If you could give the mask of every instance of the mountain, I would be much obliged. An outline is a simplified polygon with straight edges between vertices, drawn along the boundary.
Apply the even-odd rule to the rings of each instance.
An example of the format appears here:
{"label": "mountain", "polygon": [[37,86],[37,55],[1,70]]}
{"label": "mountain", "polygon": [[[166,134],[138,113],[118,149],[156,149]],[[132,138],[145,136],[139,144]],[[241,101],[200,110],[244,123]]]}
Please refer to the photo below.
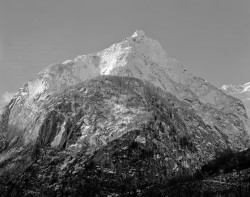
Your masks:
{"label": "mountain", "polygon": [[79,56],[73,60],[68,60],[60,64],[50,65],[22,87],[5,107],[1,115],[0,124],[0,176],[2,181],[0,187],[3,195],[10,196],[73,196],[86,195],[90,196],[149,195],[157,185],[166,183],[170,180],[179,176],[194,174],[206,164],[216,158],[219,153],[228,150],[236,151],[245,150],[249,145],[249,136],[248,117],[242,101],[227,94],[201,78],[195,76],[187,70],[184,64],[168,56],[159,42],[147,37],[143,31],[139,30],[130,37],[100,52]]}
{"label": "mountain", "polygon": [[224,85],[220,88],[228,94],[233,96],[234,97],[238,98],[243,101],[244,104],[246,108],[247,114],[250,114],[250,82],[249,82],[242,85]]}

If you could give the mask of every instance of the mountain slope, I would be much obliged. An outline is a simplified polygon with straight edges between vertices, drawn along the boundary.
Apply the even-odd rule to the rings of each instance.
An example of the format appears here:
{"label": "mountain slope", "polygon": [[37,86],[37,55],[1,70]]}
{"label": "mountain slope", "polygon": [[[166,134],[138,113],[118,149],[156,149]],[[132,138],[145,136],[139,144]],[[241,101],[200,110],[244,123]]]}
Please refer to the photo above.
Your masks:
{"label": "mountain slope", "polygon": [[[41,103],[46,102],[46,99],[70,87],[97,76],[102,75],[130,76],[149,81],[158,87],[173,94],[180,100],[187,103],[202,117],[205,122],[213,128],[220,128],[227,134],[236,147],[243,148],[242,140],[246,139],[247,127],[247,115],[243,103],[239,100],[229,96],[222,91],[216,88],[202,79],[194,76],[185,69],[183,64],[172,58],[169,58],[158,42],[149,38],[141,31],[137,31],[132,37],[129,37],[122,42],[113,45],[107,49],[94,54],[80,56],[73,60],[69,60],[61,64],[51,65],[43,71],[35,78],[24,85],[15,96],[15,100],[11,106],[10,114],[8,120],[8,126],[16,128],[22,132],[26,132],[29,126],[27,120],[33,119],[33,115]],[[26,141],[35,140],[38,134],[37,130],[33,131],[27,131],[30,133]],[[13,113],[16,108],[20,108],[19,102],[23,104],[19,115]],[[4,131],[7,131],[7,122],[3,122],[2,125]]]}
{"label": "mountain slope", "polygon": [[[37,141],[33,148],[23,148],[25,144],[17,140],[7,147],[6,151],[10,151],[14,146],[18,152],[11,151],[12,157],[1,157],[6,161],[1,163],[2,167],[1,174],[4,181],[15,180],[12,175],[17,171],[25,170],[21,177],[14,181],[19,196],[31,193],[39,196],[64,195],[68,192],[74,193],[85,192],[86,195],[93,191],[95,195],[107,195],[113,192],[119,194],[133,190],[147,191],[147,188],[166,181],[180,174],[191,174],[214,157],[216,151],[227,149],[230,144],[226,135],[216,133],[197,116],[194,110],[189,109],[187,105],[181,102],[173,95],[156,88],[149,83],[133,78],[126,78],[114,76],[107,76],[94,79],[70,88],[48,100],[40,106],[34,117],[36,121],[30,128],[35,127],[42,117],[44,121],[39,129]],[[6,191],[6,197],[11,189],[7,186],[1,191]],[[46,116],[39,117],[40,113]],[[29,193],[25,193],[28,188]],[[94,184],[88,183],[89,180]]]}
{"label": "mountain slope", "polygon": [[[97,168],[106,175],[118,172],[117,177],[124,176],[135,172],[136,176],[128,176],[130,181],[145,179],[148,175],[152,178],[141,187],[152,185],[154,181],[166,181],[180,173],[193,173],[205,163],[213,159],[219,150],[231,149],[235,151],[245,149],[249,146],[248,119],[244,105],[240,100],[228,95],[202,79],[188,72],[182,63],[168,56],[157,41],[147,37],[142,31],[137,31],[130,37],[98,53],[80,56],[73,60],[68,60],[60,64],[51,65],[26,84],[15,94],[2,113],[0,121],[0,176],[2,180],[11,181],[12,185],[18,181],[17,177],[21,175],[20,186],[26,187],[23,181],[35,177],[35,183],[29,182],[29,187],[35,192],[46,192],[41,190],[35,191],[39,184],[55,184],[49,191],[60,196],[62,185],[57,180],[61,180],[61,170],[65,168],[67,176],[72,173],[82,177],[84,181],[90,181],[81,173],[96,173]],[[89,171],[84,168],[90,164],[96,166]],[[14,190],[7,185],[4,189],[7,193]],[[108,193],[112,191],[112,186],[108,186]],[[145,171],[145,175],[139,170],[138,166]],[[126,183],[122,182],[120,187],[125,187]],[[20,188],[23,193],[25,188]]]}

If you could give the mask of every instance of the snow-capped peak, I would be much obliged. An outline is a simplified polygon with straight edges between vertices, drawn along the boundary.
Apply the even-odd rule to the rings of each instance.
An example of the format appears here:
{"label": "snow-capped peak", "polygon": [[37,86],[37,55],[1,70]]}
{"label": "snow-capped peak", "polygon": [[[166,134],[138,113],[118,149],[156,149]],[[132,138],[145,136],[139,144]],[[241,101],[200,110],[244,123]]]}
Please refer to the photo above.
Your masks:
{"label": "snow-capped peak", "polygon": [[[38,98],[42,94],[53,94],[62,91],[66,88],[97,76],[102,75],[132,76],[144,80],[149,81],[156,86],[161,88],[175,95],[180,99],[199,99],[201,103],[213,105],[220,109],[224,109],[226,104],[234,101],[226,96],[222,91],[216,88],[201,78],[195,76],[186,69],[184,64],[179,61],[169,57],[158,41],[150,38],[141,30],[137,30],[133,35],[123,40],[122,42],[114,44],[108,48],[96,53],[86,55],[82,55],[72,60],[68,60],[60,64],[50,66],[38,75],[40,76],[28,83],[28,86],[30,99]],[[35,91],[38,86],[41,91]]]}
{"label": "snow-capped peak", "polygon": [[[179,61],[169,57],[158,41],[146,36],[142,30],[138,30],[131,36],[118,43],[114,44],[108,48],[98,52],[86,55],[81,55],[72,60],[67,60],[60,64],[51,65],[47,68],[31,81],[27,83],[24,89],[26,94],[20,94],[21,99],[25,102],[28,108],[37,111],[36,102],[46,100],[47,96],[52,96],[61,92],[68,88],[101,75],[128,76],[151,82],[155,86],[176,96],[179,100],[184,102],[188,105],[206,120],[206,124],[214,124],[214,117],[209,115],[211,113],[203,113],[208,109],[214,114],[219,113],[234,114],[244,122],[248,118],[244,107],[241,101],[226,94],[222,91],[201,78],[195,76],[187,70],[184,64]],[[237,128],[231,128],[229,117],[225,116],[225,124],[228,124],[226,131],[233,133],[239,132]],[[217,114],[221,117],[224,114]]]}
{"label": "snow-capped peak", "polygon": [[249,93],[250,89],[250,82],[246,83],[243,85],[244,88],[242,92],[244,92],[248,91]]}
{"label": "snow-capped peak", "polygon": [[240,93],[249,92],[250,90],[250,82],[246,83],[242,85],[233,85],[231,84],[227,85],[223,85],[221,88],[222,90],[233,93]]}

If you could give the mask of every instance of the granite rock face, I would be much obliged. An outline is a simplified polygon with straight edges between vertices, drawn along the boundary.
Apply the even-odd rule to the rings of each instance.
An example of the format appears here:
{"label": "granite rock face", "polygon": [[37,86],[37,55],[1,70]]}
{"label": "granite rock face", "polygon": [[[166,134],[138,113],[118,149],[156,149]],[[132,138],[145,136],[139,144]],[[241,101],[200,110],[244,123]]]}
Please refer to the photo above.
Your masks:
{"label": "granite rock face", "polygon": [[[55,184],[50,191],[59,192],[56,187],[63,188],[56,180],[61,180],[61,171],[69,175],[88,173],[96,173],[99,169],[105,176],[99,179],[117,176],[126,177],[133,182],[148,176],[152,178],[145,185],[150,185],[152,181],[162,181],[184,172],[192,173],[202,165],[215,157],[216,151],[225,149],[240,150],[247,148],[249,144],[248,125],[248,118],[243,102],[229,95],[200,78],[188,72],[182,63],[168,56],[157,41],[147,37],[142,31],[136,31],[134,35],[98,53],[80,56],[73,60],[68,60],[63,63],[49,66],[21,88],[3,110],[0,121],[0,176],[8,180],[14,180],[18,176],[22,175],[25,180],[35,176],[37,181],[29,186],[34,189],[37,184],[44,184],[53,177]],[[71,167],[78,170],[72,172]],[[140,172],[139,167],[145,172]]]}

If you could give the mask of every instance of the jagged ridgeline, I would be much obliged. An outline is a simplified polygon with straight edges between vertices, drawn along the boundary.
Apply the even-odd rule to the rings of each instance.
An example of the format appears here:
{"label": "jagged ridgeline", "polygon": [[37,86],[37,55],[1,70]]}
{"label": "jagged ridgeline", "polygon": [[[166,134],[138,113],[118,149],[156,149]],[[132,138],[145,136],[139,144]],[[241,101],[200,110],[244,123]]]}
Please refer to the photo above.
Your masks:
{"label": "jagged ridgeline", "polygon": [[176,187],[172,184],[180,177],[197,177],[201,169],[210,169],[204,166],[218,157],[218,152],[230,150],[234,152],[248,148],[249,140],[247,123],[248,119],[244,106],[241,101],[226,94],[202,79],[194,76],[185,69],[183,64],[169,57],[158,42],[146,37],[142,31],[137,31],[133,36],[98,53],[81,56],[75,59],[48,67],[16,93],[1,115],[0,140],[0,188],[3,196],[87,196],[146,195],[150,196],[154,194],[163,195]]}

